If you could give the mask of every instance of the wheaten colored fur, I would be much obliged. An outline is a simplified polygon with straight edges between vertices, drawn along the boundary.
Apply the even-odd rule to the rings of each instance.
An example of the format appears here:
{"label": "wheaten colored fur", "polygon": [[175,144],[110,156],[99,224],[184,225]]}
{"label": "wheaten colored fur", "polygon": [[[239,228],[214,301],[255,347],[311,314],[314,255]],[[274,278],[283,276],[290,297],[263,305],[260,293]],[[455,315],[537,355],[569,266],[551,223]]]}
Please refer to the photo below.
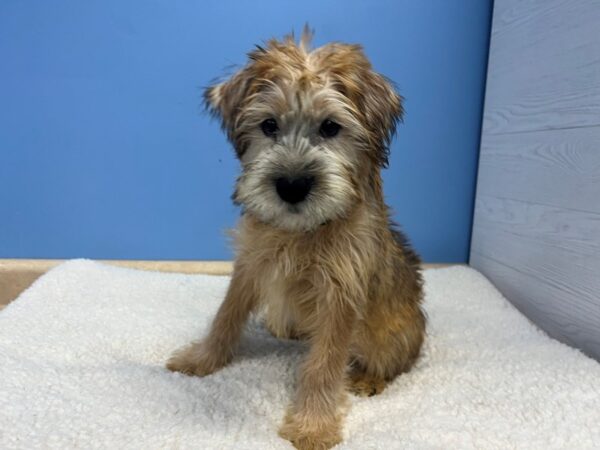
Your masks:
{"label": "wheaten colored fur", "polygon": [[[347,389],[361,395],[375,395],[400,373],[409,370],[418,356],[424,338],[425,318],[420,308],[422,293],[418,259],[401,234],[392,227],[382,193],[380,168],[387,163],[387,147],[402,113],[401,99],[384,78],[374,72],[358,46],[333,43],[310,52],[307,32],[298,46],[290,37],[282,42],[274,41],[250,54],[250,63],[226,82],[208,89],[207,100],[211,109],[220,117],[244,168],[236,189],[235,199],[245,208],[236,235],[237,257],[229,290],[207,337],[176,353],[166,365],[171,370],[204,377],[230,362],[249,313],[264,309],[266,326],[279,338],[307,338],[311,347],[299,370],[297,391],[279,433],[300,449],[327,449],[340,442],[344,401]],[[274,170],[312,170],[318,182],[313,196],[294,209],[278,200],[269,177]],[[343,127],[336,139],[319,139],[305,123],[320,122],[325,117],[334,117]],[[281,125],[281,134],[269,141],[257,131],[265,117],[274,117]],[[294,120],[294,127],[285,123]]]}

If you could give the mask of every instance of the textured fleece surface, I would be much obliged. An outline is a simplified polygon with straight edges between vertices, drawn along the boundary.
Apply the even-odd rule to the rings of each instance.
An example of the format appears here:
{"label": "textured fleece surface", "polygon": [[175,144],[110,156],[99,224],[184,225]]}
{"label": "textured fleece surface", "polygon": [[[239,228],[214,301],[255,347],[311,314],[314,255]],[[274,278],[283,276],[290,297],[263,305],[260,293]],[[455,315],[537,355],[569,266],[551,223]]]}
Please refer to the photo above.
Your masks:
{"label": "textured fleece surface", "polygon": [[[286,449],[292,445],[278,437],[277,430],[293,392],[295,369],[306,350],[305,343],[274,340],[255,319],[250,322],[234,362],[220,371],[203,379],[168,372],[163,365],[173,350],[204,334],[223,297],[228,283],[228,277],[155,273],[112,267],[81,259],[68,262],[47,273],[0,313],[0,448],[109,448]],[[352,397],[340,449],[463,449],[476,448],[579,449],[600,447],[600,365],[577,351],[547,337],[514,309],[482,275],[468,267],[425,270],[426,308],[429,318],[428,335],[421,360],[410,373],[400,376],[380,395],[369,398]]]}

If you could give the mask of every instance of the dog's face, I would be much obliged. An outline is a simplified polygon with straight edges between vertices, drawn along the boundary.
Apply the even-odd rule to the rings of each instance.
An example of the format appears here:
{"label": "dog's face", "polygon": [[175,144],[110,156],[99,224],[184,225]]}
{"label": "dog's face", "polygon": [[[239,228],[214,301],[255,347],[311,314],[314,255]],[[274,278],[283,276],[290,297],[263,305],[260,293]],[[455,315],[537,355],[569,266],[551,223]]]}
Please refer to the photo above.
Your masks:
{"label": "dog's face", "polygon": [[327,222],[344,217],[358,204],[369,200],[379,182],[379,169],[387,164],[388,146],[396,125],[402,114],[401,99],[385,78],[374,72],[359,46],[343,44],[330,44],[311,51],[307,48],[310,35],[306,32],[298,46],[290,36],[283,41],[270,40],[265,48],[259,47],[249,54],[249,63],[227,81],[208,88],[205,97],[208,107],[220,118],[242,164],[242,173],[237,182],[233,201],[242,205],[245,212],[272,226],[292,231],[310,231]]}

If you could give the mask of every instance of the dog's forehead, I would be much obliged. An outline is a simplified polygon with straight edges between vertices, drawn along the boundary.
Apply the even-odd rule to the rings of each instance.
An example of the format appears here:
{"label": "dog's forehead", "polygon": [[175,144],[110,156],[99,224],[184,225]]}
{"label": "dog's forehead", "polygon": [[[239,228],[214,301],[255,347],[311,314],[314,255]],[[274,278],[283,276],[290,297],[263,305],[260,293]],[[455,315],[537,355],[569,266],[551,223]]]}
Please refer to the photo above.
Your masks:
{"label": "dog's forehead", "polygon": [[359,46],[347,44],[331,43],[310,51],[292,42],[271,42],[267,48],[262,48],[250,53],[250,66],[253,73],[254,93],[248,100],[259,99],[271,104],[278,113],[295,111],[320,116],[320,110],[335,108],[335,104],[347,103],[349,99],[345,95],[349,83],[353,86],[360,77],[360,71],[370,69],[370,65]]}
{"label": "dog's forehead", "polygon": [[293,41],[282,42],[273,41],[265,48],[260,47],[249,54],[250,65],[257,81],[282,82],[289,86],[293,85],[299,89],[306,91],[323,87],[335,80],[351,78],[359,76],[361,71],[369,70],[371,67],[360,46],[356,45],[336,43],[330,43],[309,51],[305,47],[296,45]]}

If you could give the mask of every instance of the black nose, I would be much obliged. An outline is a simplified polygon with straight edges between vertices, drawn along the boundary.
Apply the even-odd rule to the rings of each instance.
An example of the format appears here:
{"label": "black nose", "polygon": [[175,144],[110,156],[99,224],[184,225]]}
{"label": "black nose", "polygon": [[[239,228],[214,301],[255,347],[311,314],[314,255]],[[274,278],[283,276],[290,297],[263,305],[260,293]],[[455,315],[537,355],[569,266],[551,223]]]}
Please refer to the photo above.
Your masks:
{"label": "black nose", "polygon": [[310,191],[314,183],[314,177],[305,177],[290,179],[281,177],[275,180],[275,184],[277,192],[281,199],[290,204],[295,204],[304,200]]}

